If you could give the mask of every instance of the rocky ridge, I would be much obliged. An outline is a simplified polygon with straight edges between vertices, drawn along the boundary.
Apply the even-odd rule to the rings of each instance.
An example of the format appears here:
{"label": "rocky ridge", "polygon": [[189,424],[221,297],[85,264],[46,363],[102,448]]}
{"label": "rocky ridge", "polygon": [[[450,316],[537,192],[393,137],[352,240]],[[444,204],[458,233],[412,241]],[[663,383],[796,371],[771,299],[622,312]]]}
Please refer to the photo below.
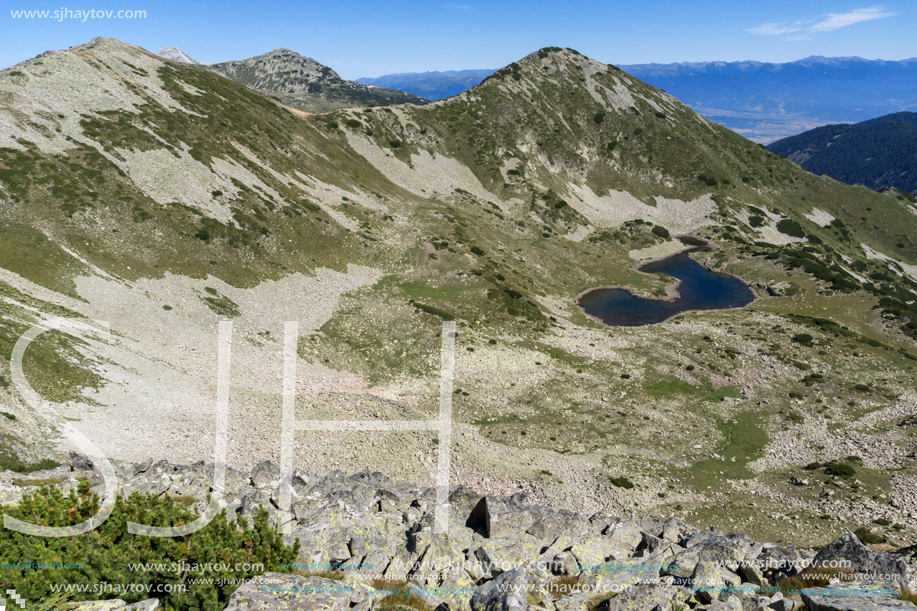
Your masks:
{"label": "rocky ridge", "polygon": [[204,66],[205,68],[262,93],[278,98],[286,104],[308,112],[326,112],[334,109],[370,106],[385,106],[404,103],[425,104],[427,100],[418,96],[400,91],[370,86],[343,79],[332,69],[311,58],[302,56],[288,49],[281,48],[262,55],[244,60],[226,62]]}
{"label": "rocky ridge", "polygon": [[[338,471],[322,477],[294,470],[292,514],[279,520],[291,526],[290,542],[298,541],[300,551],[294,574],[268,573],[238,588],[226,609],[377,609],[395,586],[409,591],[414,600],[436,609],[541,609],[563,611],[577,609],[683,611],[794,610],[804,604],[810,611],[853,609],[917,609],[914,605],[898,600],[899,591],[917,589],[917,554],[902,549],[899,554],[877,553],[848,533],[819,551],[758,542],[745,535],[698,529],[676,517],[643,519],[581,514],[529,504],[526,494],[488,497],[461,485],[450,490],[448,532],[434,533],[435,490],[392,481],[380,473],[366,472],[348,475]],[[116,466],[123,496],[136,491],[204,498],[211,490],[212,464],[178,465],[150,459],[140,464]],[[248,472],[228,470],[225,497],[227,513],[248,520],[263,506],[278,521],[280,471],[274,464],[265,461]],[[793,592],[776,586],[781,579],[798,576],[809,567],[839,567],[855,581],[834,581],[825,588],[806,588],[799,602]],[[57,479],[64,490],[86,477],[102,491],[100,473],[88,459],[72,453],[71,464],[33,475]],[[82,603],[77,609],[156,609],[154,600],[130,608],[117,601]]]}

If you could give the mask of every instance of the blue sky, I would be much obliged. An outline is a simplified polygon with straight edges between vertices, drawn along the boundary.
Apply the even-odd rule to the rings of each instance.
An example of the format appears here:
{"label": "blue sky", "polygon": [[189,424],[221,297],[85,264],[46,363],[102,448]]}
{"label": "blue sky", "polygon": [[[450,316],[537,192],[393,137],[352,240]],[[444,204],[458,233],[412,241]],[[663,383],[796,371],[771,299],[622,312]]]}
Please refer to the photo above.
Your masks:
{"label": "blue sky", "polygon": [[[213,62],[247,58],[284,46],[331,66],[345,78],[371,77],[389,73],[500,67],[544,46],[568,46],[608,64],[718,60],[790,61],[812,55],[864,57],[870,59],[901,59],[917,56],[917,45],[913,44],[915,6],[912,0],[896,0],[883,3],[781,0],[750,3],[739,0],[676,1],[672,0],[549,1],[537,0],[490,1],[460,0],[452,2],[405,0],[394,2],[343,0],[329,2],[270,0],[258,4],[235,1],[202,3],[138,0],[56,0],[60,3],[0,0],[0,66],[6,67],[50,49],[59,49],[82,43],[98,35],[117,38],[154,51],[176,45],[198,60]],[[146,10],[144,19],[70,18],[64,20],[12,18],[11,10],[61,10]]]}

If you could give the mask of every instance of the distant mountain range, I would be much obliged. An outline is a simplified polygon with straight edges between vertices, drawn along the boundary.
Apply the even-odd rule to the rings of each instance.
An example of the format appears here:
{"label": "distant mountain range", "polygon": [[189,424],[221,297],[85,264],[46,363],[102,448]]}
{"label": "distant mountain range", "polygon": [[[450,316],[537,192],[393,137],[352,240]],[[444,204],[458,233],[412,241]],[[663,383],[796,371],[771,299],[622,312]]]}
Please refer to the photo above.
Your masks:
{"label": "distant mountain range", "polygon": [[322,113],[341,108],[356,108],[409,103],[425,105],[429,100],[403,91],[371,86],[343,79],[333,70],[313,59],[283,48],[249,59],[211,64],[205,64],[192,59],[178,47],[168,47],[157,54],[163,57],[203,68],[219,74],[258,92],[272,97],[289,106],[309,113]]}
{"label": "distant mountain range", "polygon": [[629,73],[674,95],[705,116],[751,139],[765,143],[826,124],[862,121],[886,114],[917,109],[917,58],[900,61],[867,60],[855,57],[845,58],[810,57],[798,61],[780,64],[753,62],[717,62],[631,65],[620,67]]}
{"label": "distant mountain range", "polygon": [[[778,64],[749,61],[624,65],[619,67],[634,76],[673,95],[704,116],[757,142],[767,143],[826,124],[861,121],[889,113],[917,110],[917,58],[899,61],[867,60],[855,57],[838,58],[810,57],[794,62]],[[407,91],[431,99],[452,96],[484,79],[493,70],[464,70],[466,71],[395,74],[361,79],[357,82]]]}
{"label": "distant mountain range", "polygon": [[384,87],[404,91],[432,100],[437,100],[457,95],[463,91],[478,84],[485,78],[497,71],[492,69],[413,73],[403,73],[386,75],[375,78],[360,78],[355,82],[378,87]]}
{"label": "distant mountain range", "polygon": [[862,184],[877,190],[892,187],[917,194],[917,113],[901,112],[854,124],[830,125],[817,128],[798,135],[777,141],[768,146],[768,150],[786,156],[816,174],[826,174],[837,180],[851,184]]}

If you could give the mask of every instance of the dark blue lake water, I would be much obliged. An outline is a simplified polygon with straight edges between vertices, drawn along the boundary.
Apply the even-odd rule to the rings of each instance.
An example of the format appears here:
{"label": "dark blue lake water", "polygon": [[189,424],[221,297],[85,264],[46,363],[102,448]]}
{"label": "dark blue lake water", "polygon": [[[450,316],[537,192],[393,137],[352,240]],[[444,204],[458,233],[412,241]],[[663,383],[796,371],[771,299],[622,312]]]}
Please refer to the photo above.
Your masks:
{"label": "dark blue lake water", "polygon": [[725,309],[745,306],[754,300],[754,293],[744,282],[732,276],[717,274],[706,269],[689,256],[691,250],[640,266],[639,271],[650,274],[665,273],[682,281],[678,288],[680,297],[673,302],[641,298],[624,289],[595,289],[578,298],[578,304],[588,314],[599,319],[609,326],[640,326],[659,323],[684,311]]}

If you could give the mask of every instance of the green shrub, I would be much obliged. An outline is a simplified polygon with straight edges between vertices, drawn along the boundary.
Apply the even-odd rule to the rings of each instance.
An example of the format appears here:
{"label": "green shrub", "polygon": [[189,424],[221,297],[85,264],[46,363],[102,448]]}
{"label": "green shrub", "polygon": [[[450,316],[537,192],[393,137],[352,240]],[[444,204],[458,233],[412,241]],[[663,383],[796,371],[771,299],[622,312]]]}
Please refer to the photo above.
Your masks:
{"label": "green shrub", "polygon": [[664,239],[669,239],[670,235],[669,231],[665,228],[659,225],[655,225],[651,231],[655,235]]}
{"label": "green shrub", "polygon": [[600,124],[604,121],[605,117],[606,116],[604,112],[597,112],[593,117],[593,119],[596,124]]}
{"label": "green shrub", "polygon": [[455,319],[455,315],[436,307],[421,303],[412,301],[410,302],[418,310],[437,316],[446,321],[450,321]]}
{"label": "green shrub", "polygon": [[804,238],[806,235],[799,223],[791,219],[783,219],[777,223],[777,229],[782,233],[791,237]]}
{"label": "green shrub", "polygon": [[[16,456],[6,453],[0,454],[0,471],[7,470],[22,474],[28,474],[37,471],[41,471],[53,469],[61,465],[59,462],[49,459],[45,459],[32,463],[27,463],[22,461]],[[3,414],[8,417],[12,415]]]}
{"label": "green shrub", "polygon": [[834,475],[840,477],[851,477],[855,475],[856,471],[852,466],[842,463],[837,463],[831,462],[825,468],[825,472],[830,475]]}
{"label": "green shrub", "polygon": [[620,477],[616,477],[610,478],[610,482],[615,486],[620,488],[629,489],[634,488],[634,484],[627,478],[622,476]]}
{"label": "green shrub", "polygon": [[358,128],[362,126],[361,122],[355,119],[351,119],[346,122],[346,126],[353,128]]}
{"label": "green shrub", "polygon": [[754,215],[749,217],[749,222],[750,226],[754,228],[761,227],[764,223],[764,218],[760,216]]}
{"label": "green shrub", "polygon": [[485,253],[482,249],[477,246],[472,246],[470,247],[470,251],[474,254],[479,256],[483,256]]}
{"label": "green shrub", "polygon": [[[283,567],[296,560],[299,546],[285,546],[281,536],[270,524],[267,511],[262,508],[249,527],[247,520],[229,521],[224,509],[203,529],[191,535],[173,538],[154,538],[127,534],[126,521],[162,527],[189,523],[198,517],[169,497],[135,492],[126,500],[119,496],[111,516],[93,531],[74,537],[36,537],[4,529],[0,533],[0,562],[19,562],[24,559],[36,563],[70,562],[79,567],[66,570],[66,583],[86,588],[86,592],[77,595],[76,600],[92,600],[100,597],[91,587],[104,582],[129,586],[118,596],[130,604],[148,598],[145,588],[156,584],[173,585],[185,584],[186,590],[163,588],[163,592],[169,591],[160,601],[161,607],[178,611],[194,611],[224,608],[237,585],[218,587],[211,585],[219,579],[229,584],[265,571],[290,572]],[[23,497],[18,506],[6,511],[15,518],[44,526],[69,526],[86,520],[98,511],[99,497],[91,493],[89,482],[81,482],[78,490],[66,496],[56,488],[46,487]],[[52,586],[60,581],[56,571],[6,571],[4,582],[30,601],[50,599]],[[206,569],[192,573],[197,583],[189,582],[183,572],[171,568],[178,565],[197,565]],[[259,572],[233,570],[237,562],[264,565]],[[128,563],[161,566],[148,571],[130,571]],[[229,571],[215,564],[230,566]]]}
{"label": "green shrub", "polygon": [[654,113],[657,118],[661,119],[665,119],[666,117],[665,113],[658,111],[657,111]]}
{"label": "green shrub", "polygon": [[862,544],[878,544],[883,543],[886,541],[885,537],[871,532],[866,526],[855,529],[854,533]]}
{"label": "green shrub", "polygon": [[399,148],[402,144],[400,140],[395,139],[390,141],[390,146],[393,148]]}
{"label": "green shrub", "polygon": [[805,333],[801,333],[793,336],[792,341],[803,345],[810,346],[815,339],[809,334]]}

